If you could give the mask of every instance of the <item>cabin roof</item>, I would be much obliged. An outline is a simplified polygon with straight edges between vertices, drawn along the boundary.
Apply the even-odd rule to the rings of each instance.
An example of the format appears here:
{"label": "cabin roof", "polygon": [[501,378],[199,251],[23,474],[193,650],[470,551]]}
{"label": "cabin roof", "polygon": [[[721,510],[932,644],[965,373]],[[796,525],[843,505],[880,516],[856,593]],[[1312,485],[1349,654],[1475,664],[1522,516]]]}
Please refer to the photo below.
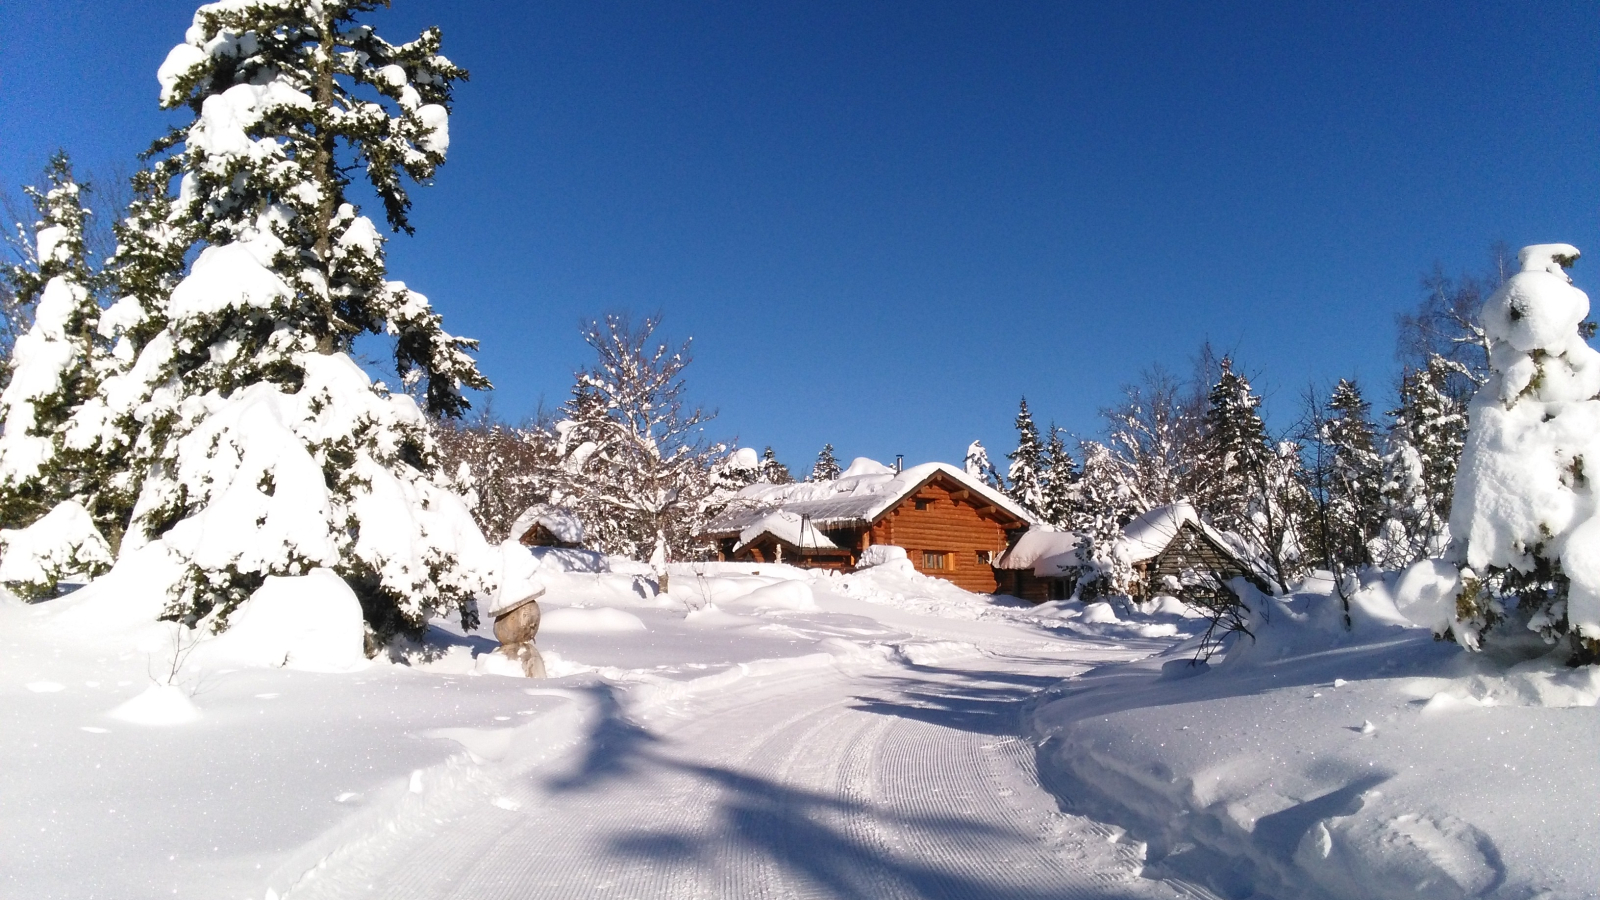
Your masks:
{"label": "cabin roof", "polygon": [[1013,570],[1031,569],[1037,577],[1059,577],[1069,569],[1086,563],[1083,553],[1087,548],[1087,536],[1077,532],[1056,530],[1047,526],[1034,526],[1023,534],[995,563],[995,568]]}
{"label": "cabin roof", "polygon": [[744,528],[739,535],[739,542],[734,549],[735,554],[764,535],[769,535],[797,549],[839,550],[838,546],[818,529],[812,522],[798,514],[781,509],[769,511],[759,519]]}
{"label": "cabin roof", "polygon": [[1139,563],[1156,557],[1166,549],[1187,523],[1193,525],[1220,547],[1237,557],[1240,553],[1224,535],[1203,522],[1189,502],[1179,502],[1153,508],[1125,525],[1113,551],[1128,563]]}
{"label": "cabin roof", "polygon": [[806,517],[812,525],[821,528],[874,523],[929,481],[943,476],[1022,523],[1030,526],[1038,521],[1033,515],[1000,492],[955,466],[937,462],[908,467],[898,473],[889,467],[867,458],[857,458],[837,480],[776,485],[756,484],[740,490],[727,510],[715,517],[704,530],[705,535],[737,535],[775,509]]}

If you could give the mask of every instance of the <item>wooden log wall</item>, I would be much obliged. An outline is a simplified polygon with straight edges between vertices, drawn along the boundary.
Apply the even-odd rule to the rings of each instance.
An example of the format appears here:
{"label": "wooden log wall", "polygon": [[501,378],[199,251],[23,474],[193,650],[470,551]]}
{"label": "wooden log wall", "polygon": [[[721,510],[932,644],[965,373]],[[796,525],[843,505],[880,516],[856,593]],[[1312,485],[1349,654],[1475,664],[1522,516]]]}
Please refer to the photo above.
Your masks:
{"label": "wooden log wall", "polygon": [[[1009,515],[996,509],[984,499],[953,481],[940,478],[929,482],[908,496],[893,510],[878,520],[871,530],[871,543],[892,544],[905,548],[914,567],[924,574],[945,579],[969,591],[993,594],[998,586],[993,568],[979,553],[989,553],[995,559],[1007,548],[1007,532],[1001,523],[1001,516],[1009,519]],[[945,567],[941,569],[925,566],[924,551],[944,554]],[[919,499],[926,508],[916,509]]]}

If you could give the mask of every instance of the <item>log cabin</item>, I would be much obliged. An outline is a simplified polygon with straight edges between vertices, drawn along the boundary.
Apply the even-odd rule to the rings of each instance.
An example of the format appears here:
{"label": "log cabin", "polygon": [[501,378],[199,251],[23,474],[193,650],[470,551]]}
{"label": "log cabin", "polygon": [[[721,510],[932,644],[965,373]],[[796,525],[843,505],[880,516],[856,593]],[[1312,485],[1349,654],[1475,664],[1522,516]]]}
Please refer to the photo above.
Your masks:
{"label": "log cabin", "polygon": [[1014,539],[1037,521],[1029,512],[992,487],[956,467],[941,463],[929,463],[898,470],[861,457],[835,480],[781,485],[754,485],[741,490],[729,507],[713,519],[699,536],[715,544],[720,560],[782,563],[852,572],[869,545],[892,545],[904,548],[915,570],[975,592],[992,593],[998,588],[993,565]]}
{"label": "log cabin", "polygon": [[1263,592],[1272,593],[1268,581],[1249,561],[1249,556],[1236,537],[1219,532],[1205,523],[1191,504],[1180,502],[1152,509],[1125,525],[1115,551],[1134,570],[1128,591],[1134,600],[1146,600],[1163,593],[1183,599],[1200,599],[1188,596],[1196,591],[1213,591],[1226,585],[1233,578],[1242,577]]}
{"label": "log cabin", "polygon": [[[1125,589],[1131,598],[1140,602],[1163,594],[1198,602],[1225,591],[1229,580],[1241,576],[1264,592],[1271,592],[1267,580],[1250,562],[1238,539],[1218,531],[1203,522],[1191,504],[1181,502],[1152,509],[1125,525],[1112,552],[1132,569]],[[1037,603],[1071,597],[1090,562],[1088,541],[1083,535],[1037,527],[1024,534],[995,564],[1000,591]]]}

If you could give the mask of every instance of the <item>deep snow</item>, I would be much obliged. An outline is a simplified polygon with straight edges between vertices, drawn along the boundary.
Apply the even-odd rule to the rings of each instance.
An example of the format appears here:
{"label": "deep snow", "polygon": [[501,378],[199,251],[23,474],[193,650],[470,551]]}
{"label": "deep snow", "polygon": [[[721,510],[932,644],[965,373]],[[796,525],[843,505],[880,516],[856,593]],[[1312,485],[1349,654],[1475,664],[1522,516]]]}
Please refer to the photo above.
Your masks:
{"label": "deep snow", "polygon": [[[567,551],[542,576],[546,624],[538,639],[552,679],[531,682],[496,653],[487,627],[469,635],[442,622],[398,661],[345,661],[342,672],[312,649],[270,665],[219,637],[191,644],[152,618],[159,601],[113,579],[43,604],[0,603],[0,897],[56,897],[931,896],[954,897],[1583,897],[1599,882],[1597,675],[1536,658],[1504,673],[1505,660],[1465,654],[1401,619],[1383,582],[1357,596],[1351,633],[1325,582],[1285,603],[1257,598],[1256,642],[1240,641],[1207,668],[1189,666],[1197,622],[1169,600],[1135,611],[1106,604],[1028,604],[972,595],[891,562],[847,577],[772,565],[697,564],[674,567],[672,593],[657,597],[640,566],[606,566]],[[315,648],[282,587],[261,613],[240,609],[255,651],[277,641]]]}

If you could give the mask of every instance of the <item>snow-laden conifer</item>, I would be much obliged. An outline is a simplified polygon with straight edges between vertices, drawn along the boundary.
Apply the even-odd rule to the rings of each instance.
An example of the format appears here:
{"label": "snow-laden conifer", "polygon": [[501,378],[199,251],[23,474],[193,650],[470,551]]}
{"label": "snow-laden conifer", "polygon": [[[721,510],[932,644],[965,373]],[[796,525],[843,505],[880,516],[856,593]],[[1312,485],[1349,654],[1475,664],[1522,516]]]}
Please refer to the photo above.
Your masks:
{"label": "snow-laden conifer", "polygon": [[17,340],[7,364],[7,383],[0,400],[0,522],[14,528],[30,525],[63,501],[76,500],[90,508],[97,507],[102,475],[94,457],[66,447],[65,431],[72,414],[94,392],[107,364],[109,344],[97,334],[101,311],[95,296],[96,277],[86,258],[84,231],[87,214],[67,156],[57,153],[48,164],[44,187],[26,189],[38,215],[31,247],[31,263],[8,268],[3,275],[20,302],[33,308],[33,323]]}
{"label": "snow-laden conifer", "polygon": [[1383,516],[1383,465],[1376,446],[1376,430],[1370,419],[1370,405],[1363,398],[1355,381],[1340,379],[1327,402],[1327,413],[1319,429],[1318,439],[1327,451],[1325,539],[1335,561],[1342,566],[1360,566],[1372,561],[1367,543],[1377,536]]}
{"label": "snow-laden conifer", "polygon": [[1450,538],[1448,522],[1455,480],[1463,443],[1467,420],[1465,402],[1451,389],[1452,380],[1459,380],[1458,365],[1436,354],[1429,358],[1424,368],[1404,372],[1399,389],[1399,407],[1390,413],[1392,420],[1383,461],[1385,519],[1377,537],[1370,544],[1375,562],[1386,568],[1401,568],[1422,559],[1439,557],[1446,551]]}
{"label": "snow-laden conifer", "polygon": [[1600,458],[1600,357],[1579,332],[1590,307],[1587,294],[1573,286],[1565,271],[1579,255],[1569,244],[1526,246],[1519,255],[1521,269],[1487,300],[1480,319],[1490,342],[1491,376],[1471,401],[1468,427],[1451,510],[1452,556],[1461,569],[1461,586],[1447,624],[1450,635],[1467,647],[1478,647],[1489,629],[1514,616],[1552,642],[1570,638],[1575,662],[1600,661],[1600,518],[1592,472]]}
{"label": "snow-laden conifer", "polygon": [[1089,540],[1087,551],[1088,565],[1081,581],[1081,594],[1084,598],[1126,593],[1131,583],[1132,567],[1114,552],[1123,525],[1144,510],[1138,509],[1134,495],[1125,477],[1125,471],[1110,448],[1096,441],[1086,441],[1079,446],[1083,460],[1081,473],[1077,482],[1077,496],[1066,524],[1068,528],[1086,535]]}
{"label": "snow-laden conifer", "polygon": [[1058,527],[1066,527],[1077,499],[1079,474],[1076,464],[1066,446],[1062,430],[1052,423],[1049,428],[1049,438],[1044,449],[1042,499],[1038,513],[1046,522]]}
{"label": "snow-laden conifer", "polygon": [[1037,513],[1044,505],[1043,465],[1042,451],[1037,428],[1024,397],[1020,403],[1014,426],[1018,433],[1017,449],[1008,455],[1010,462],[1007,475],[1007,495],[1030,511]]}
{"label": "snow-laden conifer", "polygon": [[1221,359],[1219,378],[1209,393],[1196,467],[1204,476],[1202,511],[1216,528],[1239,535],[1249,542],[1271,568],[1280,588],[1286,589],[1289,578],[1297,572],[1302,553],[1299,522],[1310,502],[1300,478],[1299,446],[1292,442],[1271,442],[1259,410],[1261,401],[1246,377],[1234,370],[1231,358]]}
{"label": "snow-laden conifer", "polygon": [[832,443],[826,443],[819,453],[808,481],[827,481],[837,479],[842,471],[834,454],[834,449]]}
{"label": "snow-laden conifer", "polygon": [[474,342],[448,335],[424,296],[385,276],[383,238],[348,196],[350,173],[362,172],[395,229],[410,231],[405,180],[426,181],[444,160],[452,85],[466,74],[439,53],[439,32],[432,28],[410,43],[391,45],[359,18],[382,4],[373,0],[227,0],[203,6],[158,73],[163,108],[188,110],[193,118],[155,145],[156,158],[182,177],[169,213],[155,194],[146,198],[149,233],[121,238],[126,254],[160,255],[176,242],[156,231],[173,228],[203,245],[183,279],[161,298],[159,264],[126,293],[151,295],[127,328],[151,331],[125,375],[107,381],[100,394],[106,422],[133,415],[132,465],[142,474],[126,547],[158,540],[185,563],[186,575],[174,588],[169,614],[191,621],[213,614],[217,625],[268,576],[331,567],[351,585],[377,632],[417,631],[430,614],[457,607],[491,586],[493,566],[481,533],[438,465],[425,413],[411,397],[374,384],[348,356],[355,336],[371,332],[392,337],[400,382],[433,414],[454,415],[468,407],[461,390],[488,386],[468,354]]}
{"label": "snow-laden conifer", "polygon": [[787,468],[775,457],[775,452],[771,446],[767,446],[762,453],[758,466],[760,481],[767,484],[789,484],[794,482],[794,478]]}
{"label": "snow-laden conifer", "polygon": [[1003,489],[1004,485],[997,471],[993,465],[985,448],[980,441],[975,440],[968,446],[964,461],[964,469],[967,474],[985,484],[998,489]]}

